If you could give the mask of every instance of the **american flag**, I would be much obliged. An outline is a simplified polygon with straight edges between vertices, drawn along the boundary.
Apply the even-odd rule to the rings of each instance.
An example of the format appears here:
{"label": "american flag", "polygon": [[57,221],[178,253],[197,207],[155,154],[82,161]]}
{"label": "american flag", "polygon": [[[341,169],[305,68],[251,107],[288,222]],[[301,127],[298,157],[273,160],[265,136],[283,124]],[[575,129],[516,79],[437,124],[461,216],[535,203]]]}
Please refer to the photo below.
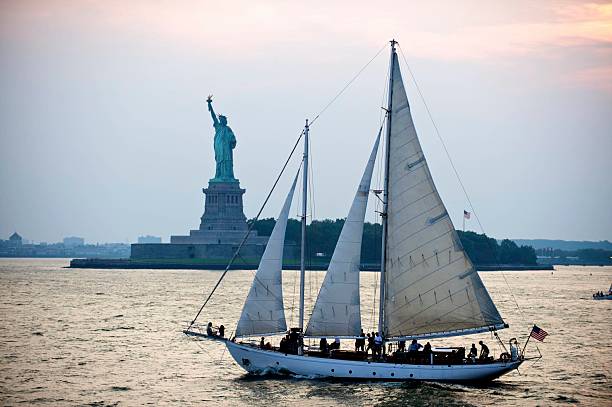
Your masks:
{"label": "american flag", "polygon": [[530,336],[539,341],[543,341],[544,339],[548,334],[547,332],[535,325],[534,325],[531,332]]}
{"label": "american flag", "polygon": [[464,211],[464,218],[466,219],[470,219],[471,215],[471,213],[465,210]]}

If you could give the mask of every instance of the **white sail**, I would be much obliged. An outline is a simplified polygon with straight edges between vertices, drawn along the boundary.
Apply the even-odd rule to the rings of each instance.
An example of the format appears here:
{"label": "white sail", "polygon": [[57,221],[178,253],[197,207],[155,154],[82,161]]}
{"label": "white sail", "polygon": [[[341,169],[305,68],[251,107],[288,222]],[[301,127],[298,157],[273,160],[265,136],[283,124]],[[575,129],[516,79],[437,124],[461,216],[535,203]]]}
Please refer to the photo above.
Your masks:
{"label": "white sail", "polygon": [[236,331],[236,336],[243,336],[278,333],[287,330],[283,301],[282,286],[282,264],[286,226],[297,180],[296,176],[269,239],[241,314]]}
{"label": "white sail", "polygon": [[305,334],[309,336],[359,336],[361,327],[359,281],[361,250],[364,220],[373,170],[380,138],[380,132],[371,153],[349,212],[342,229],[314,307]]}
{"label": "white sail", "polygon": [[485,331],[493,327],[499,329],[504,327],[504,323],[468,256],[464,251],[451,220],[434,184],[415,129],[396,54],[394,52],[392,62],[393,81],[392,88],[392,110],[388,160],[388,210],[384,316],[384,332],[387,337],[426,337],[449,336]]}

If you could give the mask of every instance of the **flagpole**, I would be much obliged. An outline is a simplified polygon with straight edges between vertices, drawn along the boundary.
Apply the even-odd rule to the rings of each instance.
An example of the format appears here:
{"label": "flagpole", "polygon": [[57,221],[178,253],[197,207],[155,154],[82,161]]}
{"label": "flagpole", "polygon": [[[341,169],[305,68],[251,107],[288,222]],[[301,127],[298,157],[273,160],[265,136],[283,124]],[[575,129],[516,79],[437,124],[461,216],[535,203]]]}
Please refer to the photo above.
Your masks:
{"label": "flagpole", "polygon": [[533,332],[533,327],[537,326],[534,324],[526,342],[521,353],[522,354],[524,355],[524,352],[529,341],[531,337],[531,333]]}

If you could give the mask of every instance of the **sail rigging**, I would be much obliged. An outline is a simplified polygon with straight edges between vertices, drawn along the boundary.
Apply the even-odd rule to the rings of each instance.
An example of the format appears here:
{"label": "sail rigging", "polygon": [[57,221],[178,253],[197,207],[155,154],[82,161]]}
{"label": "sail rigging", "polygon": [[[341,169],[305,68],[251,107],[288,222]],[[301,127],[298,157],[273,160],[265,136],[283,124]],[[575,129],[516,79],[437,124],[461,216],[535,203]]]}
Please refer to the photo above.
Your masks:
{"label": "sail rigging", "polygon": [[451,220],[434,184],[414,126],[396,54],[394,47],[392,53],[390,83],[390,113],[388,134],[387,175],[386,245],[384,269],[384,293],[382,325],[386,338],[431,337],[461,335],[504,327],[504,323],[474,267],[463,248]]}
{"label": "sail rigging", "polygon": [[353,337],[359,335],[361,327],[359,280],[362,238],[364,221],[373,170],[380,139],[379,132],[370,155],[349,212],[342,229],[306,329],[305,336],[346,336]]}
{"label": "sail rigging", "polygon": [[285,235],[289,213],[298,177],[296,176],[269,239],[242,311],[236,330],[236,336],[258,335],[285,332],[287,328],[284,310],[282,287],[282,265]]}

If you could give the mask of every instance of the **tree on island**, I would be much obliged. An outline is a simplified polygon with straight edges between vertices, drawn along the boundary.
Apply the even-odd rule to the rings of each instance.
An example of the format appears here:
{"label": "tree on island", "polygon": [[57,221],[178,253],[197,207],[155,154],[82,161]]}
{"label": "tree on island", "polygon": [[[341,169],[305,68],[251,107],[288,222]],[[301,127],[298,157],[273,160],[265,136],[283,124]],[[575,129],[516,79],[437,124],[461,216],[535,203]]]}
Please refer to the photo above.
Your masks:
{"label": "tree on island", "polygon": [[[471,260],[477,265],[513,264],[532,265],[538,264],[535,251],[531,246],[518,246],[512,240],[504,239],[499,245],[496,239],[470,231],[466,232],[458,231],[461,242]],[[311,259],[316,257],[329,260],[332,254],[344,223],[344,219],[315,220],[307,226],[306,255]],[[361,263],[366,264],[380,264],[381,252],[381,245],[380,241],[382,230],[381,225],[366,222],[364,226],[361,255]],[[301,240],[301,225],[299,221],[294,219],[289,219],[286,234],[286,241],[299,244]],[[276,221],[272,218],[258,220],[253,227],[261,236],[269,236]]]}

